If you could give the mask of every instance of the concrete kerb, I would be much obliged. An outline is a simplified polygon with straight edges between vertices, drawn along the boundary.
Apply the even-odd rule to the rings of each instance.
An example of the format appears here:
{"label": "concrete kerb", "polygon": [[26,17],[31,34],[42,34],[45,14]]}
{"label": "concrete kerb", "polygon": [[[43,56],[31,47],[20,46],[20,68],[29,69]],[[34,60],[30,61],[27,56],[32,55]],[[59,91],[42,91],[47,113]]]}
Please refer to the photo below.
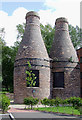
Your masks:
{"label": "concrete kerb", "polygon": [[11,120],[16,120],[12,114],[10,113],[9,112],[9,116]]}

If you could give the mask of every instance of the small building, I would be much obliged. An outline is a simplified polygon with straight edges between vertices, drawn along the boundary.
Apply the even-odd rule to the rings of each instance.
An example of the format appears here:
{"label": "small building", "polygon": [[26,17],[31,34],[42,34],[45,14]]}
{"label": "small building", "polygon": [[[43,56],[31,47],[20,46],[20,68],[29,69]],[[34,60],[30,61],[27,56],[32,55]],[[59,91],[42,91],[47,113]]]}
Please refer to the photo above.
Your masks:
{"label": "small building", "polygon": [[[76,51],[74,48],[69,35],[68,24],[68,22],[66,18],[60,18],[56,19],[55,28],[55,34],[54,39],[50,53],[50,55],[49,57],[41,35],[40,26],[40,18],[38,14],[36,12],[32,11],[26,14],[26,24],[25,31],[16,56],[14,67],[14,102],[17,103],[23,103],[25,97],[27,97],[31,96],[36,97],[40,99],[42,99],[46,97],[49,98],[53,98],[58,97],[65,98],[75,96],[79,97],[80,96],[80,92],[82,92],[82,83],[80,86],[80,68]],[[35,86],[29,87],[31,86],[27,85],[26,79],[27,75],[25,72],[29,69],[28,66],[27,61],[29,61],[30,62],[32,67],[31,69],[34,74],[35,74],[36,78],[36,82]],[[80,66],[82,62],[81,58],[80,57]],[[81,91],[80,89],[81,87]]]}
{"label": "small building", "polygon": [[80,95],[80,72],[79,63],[77,55],[76,50],[75,50],[69,35],[68,22],[66,18],[61,18],[63,17],[56,19],[55,26],[55,32],[54,39],[50,52],[50,58],[52,59],[52,63],[50,64],[52,64],[51,75],[51,79],[53,86],[53,98],[57,97],[64,98],[76,96],[79,97]]}
{"label": "small building", "polygon": [[[45,46],[41,35],[40,26],[40,21],[39,23],[40,18],[37,12],[31,11],[26,14],[26,26],[22,41],[21,41],[16,57],[14,67],[14,102],[17,103],[23,103],[25,97],[33,96],[34,97],[38,97],[39,99],[43,99],[45,97],[49,98],[51,97],[50,90],[50,66],[49,57]],[[31,69],[34,74],[35,74],[37,78],[36,79],[36,83],[34,87],[27,86],[26,81],[27,74],[24,72],[29,69],[27,63],[27,61],[29,61],[32,67]]]}

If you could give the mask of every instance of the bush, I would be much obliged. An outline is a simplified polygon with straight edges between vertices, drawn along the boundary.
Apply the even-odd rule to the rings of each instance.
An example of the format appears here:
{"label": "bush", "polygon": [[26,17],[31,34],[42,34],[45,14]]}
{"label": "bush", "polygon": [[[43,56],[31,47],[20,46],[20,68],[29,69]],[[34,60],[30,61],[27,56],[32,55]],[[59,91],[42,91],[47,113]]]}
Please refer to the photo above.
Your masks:
{"label": "bush", "polygon": [[2,94],[1,96],[0,94],[0,108],[2,109],[2,113],[6,113],[4,112],[8,110],[8,108],[9,104],[10,106],[10,100],[6,95]]}
{"label": "bush", "polygon": [[26,98],[24,98],[24,104],[29,105],[31,105],[31,110],[33,106],[33,105],[37,105],[39,101],[39,99],[38,98],[28,97]]}
{"label": "bush", "polygon": [[45,99],[41,100],[41,104],[45,105],[46,108],[46,105],[49,105],[49,99],[47,98],[43,98]]}
{"label": "bush", "polygon": [[54,106],[55,102],[55,99],[51,99],[50,98],[49,103],[50,106]]}
{"label": "bush", "polygon": [[81,106],[81,98],[79,97],[70,97],[69,100],[73,107],[76,107],[74,108]]}
{"label": "bush", "polygon": [[55,99],[55,103],[54,103],[57,108],[61,102],[61,99],[57,97]]}
{"label": "bush", "polygon": [[62,99],[61,102],[62,105],[64,106],[68,104],[68,99]]}

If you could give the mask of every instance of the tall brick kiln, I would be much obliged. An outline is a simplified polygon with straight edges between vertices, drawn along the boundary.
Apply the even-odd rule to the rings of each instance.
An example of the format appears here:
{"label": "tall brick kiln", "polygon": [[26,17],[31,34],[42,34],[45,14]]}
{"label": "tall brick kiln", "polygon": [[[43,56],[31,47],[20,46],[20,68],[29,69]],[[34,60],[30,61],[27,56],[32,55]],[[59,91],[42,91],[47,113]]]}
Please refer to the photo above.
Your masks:
{"label": "tall brick kiln", "polygon": [[[49,59],[43,40],[41,34],[40,28],[40,24],[39,20],[40,18],[36,12],[31,11],[26,14],[26,26],[24,35],[19,47],[18,52],[16,56],[14,67],[14,102],[17,103],[23,103],[24,98],[27,97],[32,96],[37,97],[41,99],[45,97],[50,98],[51,94],[50,93],[50,66]],[[26,79],[25,79],[27,76],[25,72],[27,69],[28,71],[27,65],[27,61],[29,61],[30,62],[32,66],[32,70],[35,74],[37,78],[35,87],[27,87],[26,83]]]}
{"label": "tall brick kiln", "polygon": [[80,96],[80,73],[78,64],[78,60],[77,55],[70,38],[69,33],[68,26],[68,22],[66,18],[58,18],[57,20],[56,18],[55,27],[55,34],[54,39],[50,53],[50,58],[52,58],[52,63],[51,61],[52,68],[51,73],[52,71],[51,75],[51,79],[53,88],[52,92],[53,90],[53,98],[57,96],[58,97],[65,98],[75,96]]}
{"label": "tall brick kiln", "polygon": [[82,47],[78,49],[77,50],[77,54],[79,59],[80,65],[80,92],[81,90],[80,94],[81,93],[80,97],[82,98]]}

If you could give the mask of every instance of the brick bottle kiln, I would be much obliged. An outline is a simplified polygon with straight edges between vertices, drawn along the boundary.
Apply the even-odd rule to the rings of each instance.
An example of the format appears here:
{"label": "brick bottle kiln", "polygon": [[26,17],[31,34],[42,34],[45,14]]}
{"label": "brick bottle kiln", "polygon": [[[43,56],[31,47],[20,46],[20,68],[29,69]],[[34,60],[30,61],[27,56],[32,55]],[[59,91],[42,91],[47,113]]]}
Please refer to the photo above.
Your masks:
{"label": "brick bottle kiln", "polygon": [[[14,67],[14,102],[17,103],[23,103],[24,98],[27,97],[32,96],[37,97],[40,99],[45,98],[43,97],[52,98],[58,97],[65,98],[73,96],[80,96],[80,72],[79,68],[77,55],[70,38],[69,33],[68,26],[68,22],[66,18],[59,18],[56,20],[55,27],[55,34],[54,39],[50,53],[50,58],[49,58],[43,41],[41,36],[40,25],[39,18],[40,20],[40,18],[36,12],[31,11],[26,14],[26,26],[24,35],[19,47],[18,52],[16,56]],[[27,67],[27,61],[29,61],[30,62],[32,66],[32,70],[35,74],[37,78],[36,81],[36,86],[34,87],[27,87],[26,83],[26,79],[25,79],[27,76],[25,72],[28,68]],[[50,61],[51,59],[51,63]],[[50,69],[51,67],[51,71]]]}
{"label": "brick bottle kiln", "polygon": [[63,98],[75,96],[80,96],[80,73],[78,64],[78,60],[77,55],[70,38],[69,33],[68,26],[68,22],[66,18],[58,18],[57,20],[56,18],[55,29],[55,34],[54,39],[50,53],[50,58],[52,58],[52,68],[51,72],[52,70],[51,79],[53,88],[52,92],[53,90],[53,98],[55,97],[59,97]]}
{"label": "brick bottle kiln", "polygon": [[[36,12],[31,11],[26,14],[26,26],[24,35],[19,47],[18,52],[16,56],[14,67],[14,102],[17,103],[23,103],[24,98],[27,97],[32,96],[37,97],[41,99],[45,97],[50,98],[51,94],[50,93],[50,66],[49,59],[43,40],[41,34],[40,28],[40,24],[39,20],[40,18]],[[31,63],[33,72],[34,72],[37,78],[36,81],[36,86],[34,87],[27,87],[26,83],[26,79],[25,79],[27,76],[25,72],[27,69],[27,61],[29,61]]]}

